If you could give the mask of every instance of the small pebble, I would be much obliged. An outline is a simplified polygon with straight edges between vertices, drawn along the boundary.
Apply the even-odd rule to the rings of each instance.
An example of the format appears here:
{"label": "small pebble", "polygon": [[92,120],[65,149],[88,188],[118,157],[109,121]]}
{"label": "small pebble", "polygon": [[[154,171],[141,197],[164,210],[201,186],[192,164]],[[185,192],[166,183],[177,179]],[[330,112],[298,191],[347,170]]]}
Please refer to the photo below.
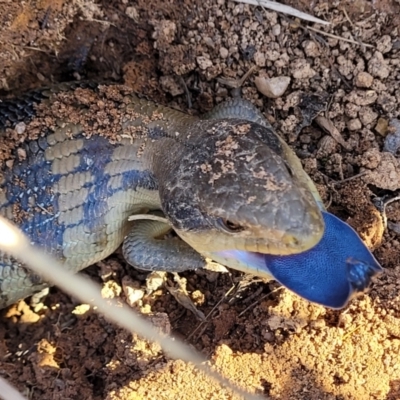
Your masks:
{"label": "small pebble", "polygon": [[89,311],[91,306],[88,304],[81,304],[77,306],[76,306],[74,310],[73,309],[72,314],[79,315],[83,315]]}
{"label": "small pebble", "polygon": [[25,160],[27,156],[26,154],[26,150],[22,148],[18,148],[17,150],[17,154],[20,161],[21,161]]}
{"label": "small pebble", "polygon": [[390,119],[390,126],[394,128],[395,129],[394,133],[392,133],[386,136],[384,143],[383,151],[389,152],[395,155],[395,156],[399,155],[400,141],[400,120],[396,119],[392,119],[391,121]]}
{"label": "small pebble", "polygon": [[213,40],[209,37],[204,37],[204,41],[207,46],[211,48],[214,48],[215,46]]}
{"label": "small pebble", "polygon": [[279,36],[281,32],[281,26],[279,24],[275,24],[272,28],[272,30],[271,30],[273,35],[275,36]]}
{"label": "small pebble", "polygon": [[354,80],[354,83],[357,87],[362,88],[370,88],[373,82],[373,76],[368,73],[363,71],[357,74]]}
{"label": "small pebble", "polygon": [[356,131],[361,129],[362,125],[360,119],[356,118],[354,119],[352,119],[347,122],[347,128],[351,131]]}
{"label": "small pebble", "polygon": [[224,48],[226,47],[221,47],[219,51],[220,53],[221,58],[226,59],[228,57],[229,53],[228,49]]}
{"label": "small pebble", "polygon": [[21,122],[15,125],[15,130],[17,134],[23,134],[25,132],[26,128],[26,124],[23,122]]}
{"label": "small pebble", "polygon": [[124,289],[124,293],[126,297],[126,302],[127,300],[128,305],[132,307],[132,306],[144,297],[144,291],[140,289],[136,289],[128,286],[125,286]]}
{"label": "small pebble", "polygon": [[302,43],[303,48],[305,52],[306,56],[315,58],[316,57],[320,56],[320,53],[318,45],[313,41],[311,40],[307,40]]}
{"label": "small pebble", "polygon": [[112,280],[111,280],[104,283],[102,288],[101,290],[101,294],[104,299],[110,299],[118,297],[121,295],[122,289],[120,285],[116,282]]}
{"label": "small pebble", "polygon": [[43,74],[42,75],[39,71],[36,75],[39,80],[43,82],[46,80],[46,79]]}
{"label": "small pebble", "polygon": [[312,69],[310,63],[308,62],[304,59],[297,59],[292,62],[291,66],[292,74],[295,79],[308,79],[313,77],[316,73],[314,69]]}
{"label": "small pebble", "polygon": [[376,46],[378,50],[379,51],[384,54],[389,52],[392,48],[392,45],[391,38],[389,35],[385,35],[378,39]]}
{"label": "small pebble", "polygon": [[324,135],[318,143],[317,148],[318,146],[317,154],[317,158],[324,158],[336,152],[338,145],[337,141],[332,137],[329,135]]}
{"label": "small pebble", "polygon": [[383,57],[382,53],[378,51],[376,51],[371,58],[368,63],[368,71],[372,76],[383,79],[388,77],[390,72],[387,62]]}
{"label": "small pebble", "polygon": [[125,276],[122,280],[122,289],[126,297],[126,300],[128,304],[132,307],[136,303],[143,298],[145,293],[143,289],[141,289],[138,283],[131,278],[127,276]]}
{"label": "small pebble", "polygon": [[213,65],[212,61],[208,58],[204,56],[200,56],[196,58],[198,65],[200,69],[205,70]]}
{"label": "small pebble", "polygon": [[359,117],[363,125],[366,126],[370,124],[376,120],[378,116],[378,114],[369,107],[367,105],[366,107],[362,107],[359,112]]}
{"label": "small pebble", "polygon": [[7,168],[12,169],[14,164],[14,160],[10,159],[12,160],[7,160],[5,163],[7,167]]}
{"label": "small pebble", "polygon": [[147,276],[146,281],[146,290],[147,294],[151,293],[155,291],[161,287],[164,283],[166,279],[166,272],[162,271],[153,271]]}
{"label": "small pebble", "polygon": [[265,53],[259,51],[255,51],[257,52],[254,55],[254,62],[255,62],[257,66],[261,67],[265,67],[266,63],[266,58]]}
{"label": "small pebble", "polygon": [[382,136],[386,136],[388,128],[388,120],[383,118],[379,118],[376,125],[375,130],[378,133]]}
{"label": "small pebble", "polygon": [[132,19],[136,22],[140,21],[139,20],[139,14],[136,9],[135,7],[126,7],[125,13],[128,17]]}
{"label": "small pebble", "polygon": [[288,87],[291,81],[290,77],[284,76],[277,77],[271,78],[270,79],[263,77],[255,77],[255,84],[257,88],[261,93],[267,97],[272,98],[277,98],[282,96]]}

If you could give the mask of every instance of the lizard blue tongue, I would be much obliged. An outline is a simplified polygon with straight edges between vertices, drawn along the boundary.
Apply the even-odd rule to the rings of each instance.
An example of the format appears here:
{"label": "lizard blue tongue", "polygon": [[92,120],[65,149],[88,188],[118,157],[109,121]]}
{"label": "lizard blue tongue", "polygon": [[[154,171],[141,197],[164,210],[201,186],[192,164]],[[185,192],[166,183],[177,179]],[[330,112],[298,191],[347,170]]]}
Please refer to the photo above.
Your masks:
{"label": "lizard blue tongue", "polygon": [[235,258],[243,267],[244,271],[263,276],[270,275],[281,284],[298,295],[312,302],[336,309],[343,308],[356,293],[361,292],[367,288],[373,276],[381,272],[382,268],[354,230],[347,224],[328,212],[322,212],[325,223],[325,232],[320,242],[313,248],[303,253],[287,256],[279,256],[233,250],[214,254],[222,255],[227,258]]}
{"label": "lizard blue tongue", "polygon": [[284,286],[308,300],[332,308],[343,308],[355,293],[364,291],[368,286],[372,277],[382,271],[382,268],[354,230],[347,224],[328,212],[322,212],[325,223],[325,232],[320,242],[313,248],[300,254],[289,256],[281,256],[263,255],[267,267],[273,277]]}

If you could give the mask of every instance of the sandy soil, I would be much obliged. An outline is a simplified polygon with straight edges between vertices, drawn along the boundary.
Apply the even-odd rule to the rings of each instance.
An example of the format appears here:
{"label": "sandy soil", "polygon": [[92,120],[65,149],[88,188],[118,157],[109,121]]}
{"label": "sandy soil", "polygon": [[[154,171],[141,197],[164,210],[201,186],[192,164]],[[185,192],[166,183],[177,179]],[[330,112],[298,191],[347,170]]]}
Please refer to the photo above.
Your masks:
{"label": "sandy soil", "polygon": [[[230,94],[230,87],[219,78],[229,79],[231,86],[253,66],[258,68],[243,85],[243,95],[259,106],[273,125],[295,149],[331,211],[352,225],[375,251],[375,255],[386,269],[367,294],[355,300],[344,310],[334,311],[310,304],[287,291],[234,272],[224,273],[201,271],[183,274],[187,290],[197,309],[207,316],[206,322],[177,302],[170,287],[177,285],[170,276],[159,288],[137,300],[144,293],[145,275],[131,270],[118,254],[87,270],[88,274],[103,285],[104,297],[119,297],[150,318],[160,330],[185,340],[206,355],[215,368],[243,388],[271,399],[400,399],[400,241],[399,237],[400,205],[397,201],[387,207],[389,229],[384,230],[382,218],[372,201],[396,194],[400,187],[400,169],[395,136],[393,152],[383,151],[387,136],[396,130],[388,122],[400,115],[400,6],[398,1],[288,1],[303,10],[332,22],[332,27],[314,27],[348,39],[351,43],[308,29],[307,24],[275,13],[222,0],[131,1],[33,0],[29,2],[0,2],[0,95],[11,96],[30,88],[73,79],[113,80],[123,82],[154,100],[195,113],[206,112]],[[2,312],[0,328],[0,373],[30,399],[231,399],[232,394],[183,362],[170,359],[156,346],[113,326],[87,306],[81,305],[58,290],[53,288],[41,307],[33,308],[23,301]],[[306,93],[317,95],[327,107],[324,114],[338,130],[326,132],[315,122],[309,126],[303,100]],[[256,89],[254,77],[288,76],[292,80],[284,96],[269,100]],[[193,104],[188,108],[187,91]],[[359,178],[345,181],[361,172]]]}

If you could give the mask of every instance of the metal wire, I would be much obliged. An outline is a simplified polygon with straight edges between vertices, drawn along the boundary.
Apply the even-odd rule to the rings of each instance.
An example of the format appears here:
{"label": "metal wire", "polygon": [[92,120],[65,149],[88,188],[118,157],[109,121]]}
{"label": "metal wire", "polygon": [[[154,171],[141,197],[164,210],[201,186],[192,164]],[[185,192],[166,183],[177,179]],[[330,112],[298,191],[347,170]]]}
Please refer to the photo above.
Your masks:
{"label": "metal wire", "polygon": [[[231,390],[236,394],[250,400],[263,400],[267,398],[249,393],[237,387],[227,379],[213,370],[203,355],[195,351],[187,345],[180,341],[167,336],[161,336],[157,330],[147,321],[136,313],[126,305],[113,299],[104,300],[101,296],[101,287],[89,279],[79,274],[75,275],[64,269],[61,264],[40,250],[32,246],[20,230],[4,218],[0,216],[0,249],[16,258],[42,277],[60,288],[67,293],[83,302],[97,307],[96,311],[102,314],[110,321],[131,332],[135,332],[150,341],[159,343],[168,356],[194,364],[198,369],[204,372],[210,377]],[[5,400],[16,400],[25,399],[17,392],[10,392],[5,396],[0,380],[0,392]]]}

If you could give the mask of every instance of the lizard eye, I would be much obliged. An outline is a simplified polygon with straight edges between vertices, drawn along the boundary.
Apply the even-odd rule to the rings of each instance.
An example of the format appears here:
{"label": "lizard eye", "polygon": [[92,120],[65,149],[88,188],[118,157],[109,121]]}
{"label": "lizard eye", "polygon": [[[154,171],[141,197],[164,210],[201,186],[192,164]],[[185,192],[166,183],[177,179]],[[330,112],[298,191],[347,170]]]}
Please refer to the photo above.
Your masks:
{"label": "lizard eye", "polygon": [[216,226],[221,230],[228,233],[237,233],[243,231],[244,229],[243,227],[239,225],[228,220],[222,219],[223,218],[218,218],[216,222]]}

